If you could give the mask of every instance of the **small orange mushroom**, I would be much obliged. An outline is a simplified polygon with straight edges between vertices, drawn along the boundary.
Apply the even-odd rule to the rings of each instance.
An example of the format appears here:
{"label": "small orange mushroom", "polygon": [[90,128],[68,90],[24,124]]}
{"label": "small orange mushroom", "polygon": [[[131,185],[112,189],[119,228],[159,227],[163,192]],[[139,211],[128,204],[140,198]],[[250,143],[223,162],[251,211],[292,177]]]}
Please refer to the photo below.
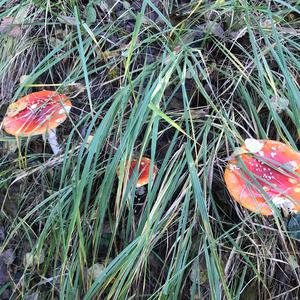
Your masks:
{"label": "small orange mushroom", "polygon": [[[295,151],[289,146],[281,142],[270,140],[266,140],[246,139],[244,144],[239,151],[239,157],[247,169],[243,168],[238,162],[238,158],[234,157],[229,161],[225,171],[224,177],[227,188],[232,197],[239,203],[246,208],[251,211],[265,215],[272,215],[273,212],[269,204],[270,200],[275,206],[295,212],[300,211],[300,153]],[[269,197],[264,197],[264,194]]]}
{"label": "small orange mushroom", "polygon": [[[136,185],[136,187],[140,187],[147,184],[150,180],[149,177],[151,160],[149,158],[143,157],[142,158],[139,166],[138,173],[138,179]],[[133,159],[130,163],[129,172],[129,177],[131,177],[134,170],[138,162],[138,160],[137,159]],[[154,164],[152,178],[154,180],[158,171],[156,164]],[[119,168],[117,171],[117,175],[119,176]]]}
{"label": "small orange mushroom", "polygon": [[52,91],[44,90],[43,91],[32,93],[23,97],[11,104],[9,106],[3,121],[3,128],[7,133],[18,137],[19,136],[47,135],[48,140],[52,149],[56,155],[59,151],[59,147],[57,141],[55,128],[65,121],[72,106],[71,102],[66,95]]}

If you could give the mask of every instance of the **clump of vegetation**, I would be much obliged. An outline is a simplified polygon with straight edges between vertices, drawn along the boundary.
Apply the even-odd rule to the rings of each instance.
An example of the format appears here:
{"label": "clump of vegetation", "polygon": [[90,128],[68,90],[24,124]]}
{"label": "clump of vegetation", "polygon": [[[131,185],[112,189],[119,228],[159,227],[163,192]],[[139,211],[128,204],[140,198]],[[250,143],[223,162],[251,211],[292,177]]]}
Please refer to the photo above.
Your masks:
{"label": "clump of vegetation", "polygon": [[[279,140],[296,150],[299,143],[300,126],[299,111],[299,37],[300,13],[297,1],[223,1],[128,0],[0,1],[0,117],[2,122],[9,104],[30,93],[48,89],[66,95],[73,105],[63,126],[56,128],[60,151],[55,156],[41,136],[14,137],[0,131],[0,299],[294,299],[299,297],[299,239],[297,217],[276,210],[273,216],[266,217],[246,210],[234,201],[226,189],[223,177],[225,167],[234,149],[242,145],[247,138]],[[141,162],[142,156],[150,160],[150,182],[137,188],[138,170],[130,162]]]}

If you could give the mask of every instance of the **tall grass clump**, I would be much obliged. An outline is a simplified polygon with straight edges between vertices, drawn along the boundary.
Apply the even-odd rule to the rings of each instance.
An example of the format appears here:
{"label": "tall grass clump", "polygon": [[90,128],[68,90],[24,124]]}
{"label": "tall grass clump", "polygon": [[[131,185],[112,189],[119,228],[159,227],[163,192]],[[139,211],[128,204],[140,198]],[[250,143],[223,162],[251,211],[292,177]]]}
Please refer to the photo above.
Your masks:
{"label": "tall grass clump", "polygon": [[[286,227],[287,219],[279,214],[267,218],[247,211],[233,201],[225,188],[223,174],[229,155],[249,137],[280,140],[297,149],[300,134],[299,103],[299,34],[300,14],[298,1],[178,1],[172,0],[114,1],[1,1],[0,19],[11,18],[9,26],[2,23],[0,39],[0,113],[2,119],[9,103],[30,92],[45,89],[57,90],[68,95],[74,105],[65,126],[58,127],[58,135],[64,151],[55,157],[40,136],[18,141],[0,132],[0,298],[11,299],[298,299],[300,282],[298,240],[289,235]],[[136,188],[137,171],[129,178],[129,161],[144,157],[152,158],[151,173],[156,163],[160,167],[156,178],[143,188]],[[2,263],[8,252],[12,262]]]}

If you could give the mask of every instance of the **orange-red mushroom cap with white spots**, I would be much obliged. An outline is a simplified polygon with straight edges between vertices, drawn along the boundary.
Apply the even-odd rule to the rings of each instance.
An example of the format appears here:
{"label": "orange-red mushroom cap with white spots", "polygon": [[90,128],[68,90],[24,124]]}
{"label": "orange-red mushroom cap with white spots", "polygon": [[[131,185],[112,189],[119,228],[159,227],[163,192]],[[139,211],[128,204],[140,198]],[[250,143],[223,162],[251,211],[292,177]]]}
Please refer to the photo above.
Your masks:
{"label": "orange-red mushroom cap with white spots", "polygon": [[[149,183],[150,179],[149,177],[151,160],[149,158],[143,157],[141,160],[138,171],[138,178],[137,182],[136,187],[140,187]],[[138,160],[137,159],[133,159],[130,163],[129,170],[129,178],[131,177],[134,170],[138,162]],[[152,175],[153,180],[154,180],[158,171],[158,169],[155,163],[154,164]],[[119,168],[117,171],[117,175],[119,176]]]}
{"label": "orange-red mushroom cap with white spots", "polygon": [[44,90],[39,92],[35,92],[21,98],[15,102],[9,105],[8,109],[3,121],[3,129],[8,133],[15,136],[28,136],[44,134],[49,130],[55,128],[65,121],[72,106],[71,102],[66,95],[51,91]]}
{"label": "orange-red mushroom cap with white spots", "polygon": [[[243,206],[251,211],[265,215],[273,215],[273,212],[267,201],[272,201],[275,206],[287,208],[292,211],[300,211],[300,153],[295,151],[289,146],[281,142],[270,140],[263,140],[247,139],[241,149],[239,156],[246,168],[243,168],[235,157],[229,161],[225,171],[224,177],[227,188],[232,197]],[[251,177],[255,177],[255,182]],[[264,197],[265,192],[268,197]],[[263,194],[260,188],[264,190]]]}

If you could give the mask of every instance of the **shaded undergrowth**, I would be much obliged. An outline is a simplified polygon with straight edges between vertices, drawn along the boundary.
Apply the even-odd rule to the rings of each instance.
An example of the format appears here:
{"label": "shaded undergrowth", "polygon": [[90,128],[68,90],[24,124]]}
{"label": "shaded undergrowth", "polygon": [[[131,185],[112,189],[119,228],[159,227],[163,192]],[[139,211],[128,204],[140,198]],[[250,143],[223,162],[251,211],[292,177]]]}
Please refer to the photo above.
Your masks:
{"label": "shaded undergrowth", "polygon": [[[74,106],[66,123],[57,130],[65,152],[55,158],[40,136],[22,140],[19,150],[13,137],[1,134],[0,187],[0,297],[15,299],[59,299],[288,299],[299,298],[299,243],[287,234],[285,220],[279,213],[273,218],[264,218],[250,213],[233,202],[224,187],[223,174],[227,159],[233,150],[249,137],[282,140],[296,149],[299,143],[299,12],[296,1],[94,1],[41,2],[39,1],[1,1],[0,20],[11,17],[12,21],[1,27],[0,68],[1,87],[0,112],[2,119],[9,103],[27,93],[43,89],[51,89],[68,94]],[[128,178],[128,160],[146,155],[160,167],[157,178],[142,191],[135,188],[136,178]],[[91,270],[101,265],[102,271],[92,277]],[[30,253],[37,259],[29,265],[26,254]],[[115,171],[120,165],[124,166],[118,179]]]}

